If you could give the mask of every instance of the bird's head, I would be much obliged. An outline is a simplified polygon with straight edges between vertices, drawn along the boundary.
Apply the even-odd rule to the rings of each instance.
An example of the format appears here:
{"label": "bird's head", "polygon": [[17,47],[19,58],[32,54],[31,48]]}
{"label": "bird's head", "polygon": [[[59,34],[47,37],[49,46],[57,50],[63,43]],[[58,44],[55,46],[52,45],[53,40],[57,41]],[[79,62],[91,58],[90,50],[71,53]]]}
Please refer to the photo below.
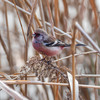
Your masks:
{"label": "bird's head", "polygon": [[44,40],[44,39],[47,35],[46,31],[43,30],[43,29],[37,28],[39,29],[35,30],[34,34],[32,35],[35,39],[40,40]]}

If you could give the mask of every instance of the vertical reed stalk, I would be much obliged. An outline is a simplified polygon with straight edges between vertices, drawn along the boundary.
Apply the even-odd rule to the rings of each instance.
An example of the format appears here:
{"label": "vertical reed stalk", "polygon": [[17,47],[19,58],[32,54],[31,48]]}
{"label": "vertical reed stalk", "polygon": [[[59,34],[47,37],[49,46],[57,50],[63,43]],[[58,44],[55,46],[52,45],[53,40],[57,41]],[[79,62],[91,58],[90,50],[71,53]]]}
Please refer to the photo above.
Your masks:
{"label": "vertical reed stalk", "polygon": [[73,100],[75,100],[75,55],[74,57],[75,51],[75,35],[76,27],[74,25],[74,29],[72,39],[72,47],[71,45],[72,53],[72,70],[73,82],[73,90],[72,88],[73,92]]}

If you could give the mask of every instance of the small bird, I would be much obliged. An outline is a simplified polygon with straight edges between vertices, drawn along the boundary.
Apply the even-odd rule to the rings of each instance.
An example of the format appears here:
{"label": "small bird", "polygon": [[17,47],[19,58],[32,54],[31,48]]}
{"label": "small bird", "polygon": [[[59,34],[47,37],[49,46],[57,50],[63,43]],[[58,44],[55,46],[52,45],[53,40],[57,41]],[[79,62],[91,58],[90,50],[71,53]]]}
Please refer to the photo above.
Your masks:
{"label": "small bird", "polygon": [[[71,45],[72,44],[67,44],[62,42],[59,40],[58,40],[52,36],[48,35],[47,32],[42,29],[38,28],[40,29],[35,30],[34,35],[33,33],[32,37],[33,35],[32,44],[35,50],[39,51],[38,52],[47,56],[54,56],[60,54],[63,49],[67,47],[70,47]],[[86,46],[83,44],[76,44],[76,46]]]}

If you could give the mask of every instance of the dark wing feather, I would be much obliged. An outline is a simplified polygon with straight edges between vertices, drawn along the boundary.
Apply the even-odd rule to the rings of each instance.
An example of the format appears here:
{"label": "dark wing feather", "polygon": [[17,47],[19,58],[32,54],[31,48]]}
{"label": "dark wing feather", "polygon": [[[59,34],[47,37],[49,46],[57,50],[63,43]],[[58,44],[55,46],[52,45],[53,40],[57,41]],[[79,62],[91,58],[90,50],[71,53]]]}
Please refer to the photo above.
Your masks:
{"label": "dark wing feather", "polygon": [[62,46],[63,47],[67,47],[72,46],[70,44],[66,44],[62,42],[61,41],[56,39],[56,38],[49,36],[50,37],[46,38],[47,39],[43,41],[43,44],[48,47],[55,47],[56,46],[57,47]]}
{"label": "dark wing feather", "polygon": [[[60,47],[58,46],[66,47],[70,47],[71,45],[72,44],[68,44],[61,42],[63,41],[58,40],[53,37],[49,36],[46,40],[43,41],[44,45],[48,47]],[[84,44],[76,44],[76,46],[87,46]]]}
{"label": "dark wing feather", "polygon": [[59,40],[57,40],[53,38],[48,38],[48,39],[43,41],[45,46],[52,47],[56,47],[54,46],[58,47],[56,46],[60,47],[59,46],[65,47],[69,47],[71,45],[67,44],[66,44],[62,42]]}
{"label": "dark wing feather", "polygon": [[45,46],[51,46],[53,43],[54,45],[54,43],[56,39],[54,37],[48,36],[48,38],[46,38],[43,42]]}

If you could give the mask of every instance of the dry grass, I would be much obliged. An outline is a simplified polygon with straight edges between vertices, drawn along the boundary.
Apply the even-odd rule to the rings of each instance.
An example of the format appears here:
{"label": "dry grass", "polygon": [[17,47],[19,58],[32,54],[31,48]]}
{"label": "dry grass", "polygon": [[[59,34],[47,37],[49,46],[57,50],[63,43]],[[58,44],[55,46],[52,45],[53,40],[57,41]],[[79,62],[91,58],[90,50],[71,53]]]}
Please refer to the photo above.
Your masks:
{"label": "dry grass", "polygon": [[[99,87],[100,81],[99,82],[100,75],[99,70],[100,64],[99,60],[100,54],[100,31],[99,18],[100,20],[99,14],[100,8],[99,10],[98,4],[100,5],[98,1],[90,0],[90,1],[86,0],[82,0],[77,1],[73,0],[2,0],[0,3],[0,86],[2,90],[0,91],[1,99],[9,100],[13,98],[20,100],[23,98],[27,100],[27,99],[32,100],[71,100],[71,99],[75,100],[77,95],[79,96],[79,100],[98,100],[100,96],[99,94],[100,85]],[[42,56],[40,55],[33,49],[31,40],[32,38],[32,34],[38,27],[42,28],[55,37],[63,41],[63,42],[72,43],[72,48],[68,48],[63,51],[59,56],[45,59],[41,59]],[[81,47],[75,48],[75,43],[83,43],[87,45],[85,47]],[[79,89],[79,93],[75,93],[77,89],[75,85],[77,79]],[[68,73],[72,74],[73,82],[69,81]],[[73,90],[72,92],[71,86],[73,86]],[[8,88],[6,84],[10,85]]]}

